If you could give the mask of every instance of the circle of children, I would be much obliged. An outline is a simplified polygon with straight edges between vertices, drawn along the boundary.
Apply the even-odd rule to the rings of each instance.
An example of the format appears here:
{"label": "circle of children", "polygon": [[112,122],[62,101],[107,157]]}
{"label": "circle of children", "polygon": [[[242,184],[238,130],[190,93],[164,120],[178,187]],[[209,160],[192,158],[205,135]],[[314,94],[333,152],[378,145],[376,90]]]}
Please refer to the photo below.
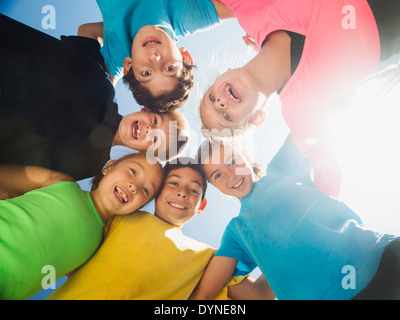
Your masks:
{"label": "circle of children", "polygon": [[[400,51],[399,0],[181,0],[177,1],[97,0],[104,21],[80,25],[77,36],[51,37],[4,15],[0,15],[0,93],[1,166],[0,182],[0,299],[26,299],[42,289],[43,266],[53,266],[58,278],[68,275],[68,279],[50,295],[50,299],[400,299],[400,244],[398,236],[376,232],[365,228],[358,215],[336,198],[340,192],[341,176],[328,122],[333,103],[369,76],[375,74],[381,61]],[[187,133],[190,126],[179,109],[186,103],[194,85],[195,65],[188,50],[177,46],[175,38],[211,29],[227,19],[237,19],[246,34],[244,42],[258,53],[243,66],[226,71],[209,87],[201,100],[199,111],[204,131],[209,133],[193,158],[181,157],[189,137]],[[265,101],[276,91],[279,95],[282,113],[291,133],[264,172],[226,133],[262,125],[265,118]],[[241,203],[240,212],[228,223],[218,250],[183,235],[181,227],[206,208],[206,190],[209,182],[223,194],[236,197]],[[143,110],[121,117],[114,99],[114,86],[121,77]],[[110,148],[118,145],[129,147],[133,152],[121,158],[110,160]],[[344,267],[354,274],[355,284],[350,291],[344,284]],[[82,190],[76,181],[94,176],[91,192]],[[155,198],[154,212],[139,211],[143,206]],[[248,275],[257,266],[262,274],[257,280]]]}

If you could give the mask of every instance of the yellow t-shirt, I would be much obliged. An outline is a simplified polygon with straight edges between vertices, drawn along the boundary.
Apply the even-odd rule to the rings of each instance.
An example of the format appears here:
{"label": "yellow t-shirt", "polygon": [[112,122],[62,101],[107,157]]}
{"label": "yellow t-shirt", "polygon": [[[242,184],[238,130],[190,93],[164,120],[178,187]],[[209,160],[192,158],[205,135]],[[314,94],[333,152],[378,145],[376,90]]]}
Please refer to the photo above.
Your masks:
{"label": "yellow t-shirt", "polygon": [[[105,240],[92,258],[75,273],[58,289],[48,298],[49,300],[64,299],[70,300],[123,299],[148,300],[180,300],[187,299],[199,281],[209,261],[216,251],[209,246],[187,237],[179,230],[149,213],[140,211],[126,216],[118,216],[105,226]],[[227,287],[225,287],[216,299],[227,299]]]}

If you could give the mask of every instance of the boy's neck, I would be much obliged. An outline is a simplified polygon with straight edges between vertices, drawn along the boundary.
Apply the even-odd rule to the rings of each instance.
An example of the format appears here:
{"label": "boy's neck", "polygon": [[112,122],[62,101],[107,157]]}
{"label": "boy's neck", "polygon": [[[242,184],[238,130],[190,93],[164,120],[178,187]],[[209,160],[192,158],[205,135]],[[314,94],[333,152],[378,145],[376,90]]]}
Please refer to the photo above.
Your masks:
{"label": "boy's neck", "polygon": [[161,218],[160,217],[155,210],[154,215],[154,216],[168,224],[172,226],[173,227],[178,228],[176,229],[181,230],[183,226],[184,225],[178,226],[174,225],[168,221],[165,220]]}

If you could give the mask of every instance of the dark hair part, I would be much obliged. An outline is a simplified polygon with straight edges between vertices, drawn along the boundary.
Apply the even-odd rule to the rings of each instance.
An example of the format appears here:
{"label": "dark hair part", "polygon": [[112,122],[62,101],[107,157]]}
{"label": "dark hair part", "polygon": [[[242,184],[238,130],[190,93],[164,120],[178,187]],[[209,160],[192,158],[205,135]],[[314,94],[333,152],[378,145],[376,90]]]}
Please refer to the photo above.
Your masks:
{"label": "dark hair part", "polygon": [[164,171],[164,177],[167,178],[171,171],[176,170],[183,168],[189,168],[199,173],[202,179],[202,196],[201,200],[203,200],[205,197],[206,192],[208,183],[207,181],[207,177],[201,166],[194,158],[188,157],[181,157],[171,162],[166,163],[163,169]]}
{"label": "dark hair part", "polygon": [[152,95],[148,89],[143,87],[139,81],[135,78],[132,67],[130,68],[128,72],[123,78],[123,83],[128,84],[129,88],[132,92],[133,96],[139,105],[146,107],[153,112],[163,112],[172,111],[183,106],[187,101],[194,86],[194,72],[195,66],[187,64],[183,62],[182,76],[178,78],[178,84],[172,92],[163,94],[156,96]]}

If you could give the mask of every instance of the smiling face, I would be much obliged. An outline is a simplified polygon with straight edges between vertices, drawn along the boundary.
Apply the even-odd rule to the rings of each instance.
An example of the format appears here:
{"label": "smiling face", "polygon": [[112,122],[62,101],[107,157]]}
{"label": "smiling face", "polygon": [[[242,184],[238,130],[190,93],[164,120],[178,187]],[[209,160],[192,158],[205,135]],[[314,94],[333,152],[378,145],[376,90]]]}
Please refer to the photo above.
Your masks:
{"label": "smiling face", "polygon": [[165,179],[162,189],[156,200],[155,205],[156,208],[155,213],[156,216],[170,224],[180,228],[194,217],[196,213],[200,213],[206,207],[206,199],[202,199],[203,186],[202,183],[202,178],[199,172],[187,167],[183,167],[175,170],[172,170]]}
{"label": "smiling face", "polygon": [[104,176],[101,180],[97,189],[91,192],[92,198],[101,217],[106,219],[113,215],[123,215],[131,213],[137,210],[150,201],[158,191],[162,184],[162,171],[159,164],[149,164],[144,154],[135,154],[115,163],[111,160],[103,171]]}
{"label": "smiling face", "polygon": [[200,107],[200,114],[203,124],[209,129],[216,129],[220,131],[225,128],[232,129],[238,129],[246,126],[248,122],[253,123],[257,125],[257,120],[260,115],[256,107],[267,98],[252,88],[256,87],[253,78],[246,70],[242,68],[232,70],[229,70],[220,76],[215,82],[207,91],[202,100]]}
{"label": "smiling face", "polygon": [[122,118],[114,142],[114,144],[122,145],[140,151],[144,151],[151,147],[155,149],[158,148],[162,150],[168,150],[169,144],[169,121],[172,120],[168,114],[157,114],[142,110],[144,111],[129,114]]}
{"label": "smiling face", "polygon": [[[246,159],[241,155],[233,153],[229,148],[224,148],[222,145],[212,150],[213,155],[209,157],[209,162],[202,165],[209,181],[224,194],[236,197],[241,201],[243,197],[247,196],[251,191],[254,185],[255,177],[252,168]],[[220,154],[215,155],[216,151]]]}
{"label": "smiling face", "polygon": [[132,67],[135,78],[155,96],[170,92],[176,88],[178,82],[177,78],[182,76],[183,60],[181,51],[176,45],[173,39],[162,29],[151,25],[148,25],[141,28],[137,33],[133,41],[131,52],[131,58],[126,58],[124,62],[124,74]]}

